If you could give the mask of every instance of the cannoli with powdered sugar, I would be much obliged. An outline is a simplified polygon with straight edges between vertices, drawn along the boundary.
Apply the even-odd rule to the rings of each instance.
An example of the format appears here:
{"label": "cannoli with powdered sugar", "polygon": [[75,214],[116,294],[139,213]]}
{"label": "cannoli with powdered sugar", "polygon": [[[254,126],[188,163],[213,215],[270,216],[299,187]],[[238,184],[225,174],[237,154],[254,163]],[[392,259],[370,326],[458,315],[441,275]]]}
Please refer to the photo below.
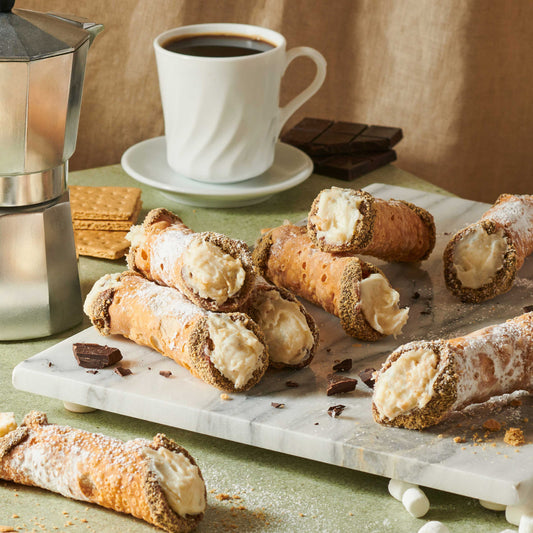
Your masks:
{"label": "cannoli with powdered sugar", "polygon": [[260,273],[269,281],[319,306],[340,318],[341,325],[347,334],[363,340],[374,341],[391,334],[398,335],[408,318],[408,308],[399,309],[399,293],[394,290],[380,269],[354,256],[324,252],[315,247],[307,234],[306,227],[285,224],[267,232],[262,236],[253,253],[253,259]]}
{"label": "cannoli with powdered sugar", "polygon": [[415,262],[427,259],[434,248],[436,236],[436,231],[433,216],[426,210],[406,201],[392,199],[387,201],[373,196],[366,191],[333,187],[321,191],[313,202],[309,213],[307,225],[309,235],[317,247],[326,252],[348,252],[372,256],[391,262]]}
{"label": "cannoli with powdered sugar", "polygon": [[156,284],[133,272],[126,272],[119,274],[107,274],[96,282],[88,295],[84,305],[84,310],[100,333],[104,335],[120,334],[139,344],[151,347],[186,368],[195,376],[224,391],[237,392],[247,390],[259,381],[268,367],[269,359],[262,332],[255,322],[243,313],[214,313],[201,308],[186,299],[178,290]]}
{"label": "cannoli with powdered sugar", "polygon": [[259,326],[264,334],[269,354],[271,366],[277,368],[301,368],[309,365],[313,358],[319,342],[319,333],[317,325],[312,317],[294,295],[289,291],[271,284],[258,276],[252,293],[241,310],[249,315]]}
{"label": "cannoli with powdered sugar", "polygon": [[421,429],[438,423],[448,414],[474,403],[484,402],[492,397],[520,390],[533,391],[533,312],[529,312],[503,323],[480,329],[468,335],[448,340],[424,341],[412,342],[400,347],[389,356],[379,371],[374,374],[375,381],[372,410],[375,420],[381,424],[412,429]]}
{"label": "cannoli with powdered sugar", "polygon": [[69,427],[49,424],[44,413],[33,411],[26,416],[22,425],[0,438],[0,479],[49,490],[70,498],[93,503],[124,513],[130,514],[171,533],[183,533],[193,530],[201,520],[206,506],[206,490],[202,475],[195,461],[186,450],[162,434],[156,435],[153,440],[140,439],[124,442],[114,438]]}
{"label": "cannoli with powdered sugar", "polygon": [[196,233],[185,225],[178,216],[163,208],[149,211],[142,225],[132,227],[126,238],[132,243],[127,258],[129,268],[144,275],[148,279],[167,286],[178,288],[189,300],[206,309],[213,311],[235,311],[245,302],[253,286],[255,275],[250,253],[245,243],[214,232]]}
{"label": "cannoli with powdered sugar", "polygon": [[526,257],[533,252],[533,195],[521,195],[501,194],[495,203],[479,220],[456,233],[449,242],[444,252],[444,275],[447,288],[456,296],[464,302],[478,303],[494,297],[510,290],[518,271],[522,266]]}

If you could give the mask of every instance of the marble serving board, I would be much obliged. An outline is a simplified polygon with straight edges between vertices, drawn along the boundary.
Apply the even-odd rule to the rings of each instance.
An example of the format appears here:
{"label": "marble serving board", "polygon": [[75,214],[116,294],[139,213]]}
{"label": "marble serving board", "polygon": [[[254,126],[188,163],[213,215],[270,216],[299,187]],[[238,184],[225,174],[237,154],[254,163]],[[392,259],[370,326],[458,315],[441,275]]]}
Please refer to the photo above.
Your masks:
{"label": "marble serving board", "polygon": [[[391,337],[375,343],[365,343],[344,334],[336,318],[309,304],[305,304],[319,325],[321,337],[320,348],[310,367],[297,371],[268,371],[261,383],[247,393],[230,395],[230,401],[222,399],[220,392],[195,378],[172,361],[151,350],[117,336],[103,338],[91,327],[19,364],[12,373],[15,388],[70,402],[310,459],[411,482],[450,492],[504,504],[533,504],[533,444],[515,448],[503,443],[504,428],[522,427],[530,443],[533,433],[525,419],[533,420],[533,401],[523,393],[513,405],[500,399],[453,415],[447,422],[425,431],[385,428],[373,422],[371,414],[371,391],[360,379],[355,392],[327,397],[326,392],[327,377],[335,361],[352,357],[354,364],[348,376],[357,378],[359,371],[369,367],[377,368],[389,353],[399,345],[412,340],[457,336],[522,313],[524,306],[533,304],[533,258],[527,259],[511,292],[479,305],[459,303],[444,287],[442,271],[442,252],[452,233],[476,219],[488,208],[486,204],[375,183],[365,189],[378,197],[404,199],[428,209],[435,217],[438,237],[436,247],[430,259],[418,265],[388,264],[374,260],[384,271],[401,296],[401,306],[410,306],[410,318],[402,334],[396,339]],[[91,374],[78,366],[72,354],[73,342],[96,342],[118,347],[125,356],[121,364],[133,372],[122,378],[111,367]],[[487,435],[481,424],[489,418],[496,418],[503,426],[503,430]],[[339,404],[346,407],[336,419],[328,415],[328,408]],[[298,388],[288,388],[288,380],[298,383]],[[173,372],[169,378],[159,374],[162,370]],[[465,439],[463,443],[454,442],[456,436]],[[272,403],[284,404],[276,409]]]}

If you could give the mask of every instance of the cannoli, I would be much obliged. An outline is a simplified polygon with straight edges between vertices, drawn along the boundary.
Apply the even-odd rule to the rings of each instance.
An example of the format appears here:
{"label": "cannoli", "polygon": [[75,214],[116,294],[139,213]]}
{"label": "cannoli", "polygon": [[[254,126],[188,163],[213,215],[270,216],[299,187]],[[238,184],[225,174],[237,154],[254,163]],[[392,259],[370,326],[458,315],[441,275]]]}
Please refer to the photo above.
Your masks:
{"label": "cannoli", "polygon": [[251,295],[248,299],[242,311],[247,313],[259,326],[263,332],[268,350],[271,366],[277,368],[301,368],[309,365],[315,354],[319,338],[319,333],[315,321],[293,294],[287,290],[268,283],[262,278],[258,277]]}
{"label": "cannoli", "polygon": [[206,490],[202,475],[195,461],[186,450],[162,434],[156,435],[153,440],[137,439],[126,442],[106,436],[55,424],[49,424],[44,413],[33,411],[24,418],[23,424],[0,439],[0,478],[29,486],[35,486],[59,493],[67,497],[92,503],[137,517],[168,532],[183,533],[193,530],[202,518],[206,505]]}
{"label": "cannoli", "polygon": [[269,281],[319,306],[340,318],[341,325],[347,334],[363,340],[374,341],[390,334],[398,335],[408,318],[408,308],[399,309],[399,293],[394,290],[380,269],[354,256],[323,252],[316,248],[307,234],[305,227],[285,224],[267,232],[262,236],[253,253],[253,259],[260,273]]}
{"label": "cannoli", "polygon": [[179,217],[162,207],[149,212],[142,225],[132,227],[126,238],[132,243],[127,258],[129,268],[142,274],[148,279],[167,286],[178,288],[189,300],[206,309],[213,311],[235,311],[242,305],[251,292],[255,275],[250,253],[245,243],[214,232],[195,233],[184,224]]}
{"label": "cannoli", "polygon": [[525,258],[533,252],[533,195],[520,195],[502,194],[491,208],[482,215],[481,219],[456,233],[452,238],[445,249],[443,257],[445,282],[448,289],[464,302],[478,303],[506,292],[512,287],[516,274],[523,264]]}
{"label": "cannoli", "polygon": [[124,272],[120,274],[107,274],[95,283],[84,303],[84,311],[90,317],[93,324],[102,335],[120,334],[139,344],[151,347],[186,368],[195,376],[224,391],[237,392],[248,390],[260,380],[269,365],[268,354],[260,328],[245,313],[215,313],[205,310],[190,302],[176,289],[158,285],[133,272]]}
{"label": "cannoli", "polygon": [[312,240],[321,250],[329,252],[349,252],[373,256],[391,262],[415,262],[427,259],[434,248],[436,236],[436,231],[433,216],[427,211],[409,202],[391,199],[387,201],[374,197],[365,191],[333,187],[321,191],[312,203],[308,218],[308,232]]}
{"label": "cannoli", "polygon": [[468,335],[449,340],[423,341],[412,342],[402,346],[391,353],[379,371],[374,374],[375,382],[372,408],[374,419],[381,424],[412,429],[420,429],[436,424],[452,411],[459,410],[471,404],[483,402],[492,397],[519,390],[533,391],[533,311],[517,317],[506,322],[475,331]]}

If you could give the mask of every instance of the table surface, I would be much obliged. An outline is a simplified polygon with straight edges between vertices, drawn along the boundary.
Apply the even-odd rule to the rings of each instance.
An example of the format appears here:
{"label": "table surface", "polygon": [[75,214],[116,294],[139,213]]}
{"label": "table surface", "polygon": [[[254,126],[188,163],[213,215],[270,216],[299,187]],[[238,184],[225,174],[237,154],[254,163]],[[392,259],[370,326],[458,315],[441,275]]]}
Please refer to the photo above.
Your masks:
{"label": "table surface", "polygon": [[[84,414],[70,413],[59,401],[14,389],[11,384],[11,372],[18,363],[90,325],[87,318],[77,327],[47,338],[21,342],[0,342],[0,399],[0,411],[13,411],[19,423],[28,411],[36,409],[46,412],[50,421],[102,433],[125,440],[140,437],[149,438],[161,431],[189,450],[201,467],[208,489],[208,508],[197,532],[245,531],[262,532],[336,532],[343,531],[413,533],[429,520],[443,521],[452,532],[498,532],[509,527],[502,512],[487,511],[475,500],[430,489],[425,490],[431,504],[430,512],[421,519],[412,518],[400,503],[387,494],[387,479],[327,464],[320,463],[102,411]],[[139,186],[142,190],[143,208],[140,221],[149,209],[163,206],[179,214],[187,225],[197,231],[214,230],[253,244],[261,228],[279,225],[285,220],[298,221],[305,217],[312,200],[321,189],[333,186],[358,188],[377,182],[446,194],[446,192],[392,165],[379,169],[350,183],[314,174],[299,186],[274,196],[266,202],[254,206],[228,209],[201,209],[173,203],[158,191],[133,181],[118,165],[70,173],[69,183],[75,185],[108,186]],[[42,490],[0,481],[0,524],[25,531],[145,532],[158,530],[137,519]],[[124,260],[110,261],[80,256],[79,267],[83,298],[95,281],[105,273],[122,271],[126,268]],[[229,495],[229,499],[220,498],[220,494]]]}

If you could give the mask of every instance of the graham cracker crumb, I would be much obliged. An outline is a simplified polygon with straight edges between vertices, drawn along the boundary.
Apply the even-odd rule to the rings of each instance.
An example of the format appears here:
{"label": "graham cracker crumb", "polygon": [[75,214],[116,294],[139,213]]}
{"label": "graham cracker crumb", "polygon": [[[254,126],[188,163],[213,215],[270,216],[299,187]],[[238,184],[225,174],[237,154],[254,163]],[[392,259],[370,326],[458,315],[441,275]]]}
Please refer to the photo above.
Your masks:
{"label": "graham cracker crumb", "polygon": [[504,438],[504,442],[510,445],[515,446],[519,446],[525,444],[525,440],[523,432],[520,428],[510,427],[506,432]]}
{"label": "graham cracker crumb", "polygon": [[9,533],[17,531],[10,526],[8,526],[0,525],[0,533]]}
{"label": "graham cracker crumb", "polygon": [[457,436],[455,437],[453,438],[455,439],[453,439],[455,443],[464,443],[465,441],[465,439],[463,437]]}
{"label": "graham cracker crumb", "polygon": [[225,401],[229,401],[233,399],[226,393],[221,393],[220,395],[220,399]]}
{"label": "graham cracker crumb", "polygon": [[514,399],[510,401],[510,405],[514,407],[518,407],[522,405],[522,401],[518,399]]}
{"label": "graham cracker crumb", "polygon": [[231,496],[228,494],[224,493],[220,493],[215,496],[216,499],[220,501],[226,501],[231,499]]}
{"label": "graham cracker crumb", "polygon": [[488,419],[483,423],[483,427],[489,431],[498,431],[501,429],[501,425],[497,420],[493,419]]}

